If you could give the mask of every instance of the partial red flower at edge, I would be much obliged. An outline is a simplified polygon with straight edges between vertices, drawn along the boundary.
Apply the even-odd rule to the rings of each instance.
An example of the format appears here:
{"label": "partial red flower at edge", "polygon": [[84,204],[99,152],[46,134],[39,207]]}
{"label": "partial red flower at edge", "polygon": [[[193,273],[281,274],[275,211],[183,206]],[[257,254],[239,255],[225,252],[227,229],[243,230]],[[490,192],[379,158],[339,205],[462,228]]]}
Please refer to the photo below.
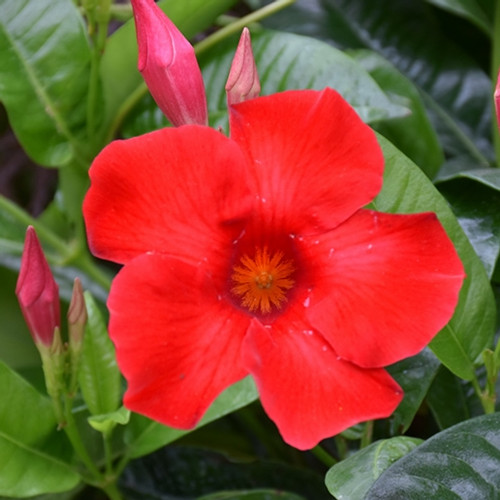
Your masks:
{"label": "partial red flower at edge", "polygon": [[83,206],[90,246],[96,256],[125,264],[113,282],[109,300],[110,334],[116,346],[118,363],[129,385],[123,402],[130,409],[174,427],[186,429],[196,425],[214,399],[230,385],[250,374],[256,382],[264,408],[289,444],[304,450],[360,421],[390,416],[401,400],[403,392],[383,367],[419,352],[449,320],[455,308],[465,272],[454,247],[434,214],[392,215],[361,209],[380,192],[384,161],[374,133],[334,90],[309,90],[284,92],[235,104],[230,109],[231,138],[201,125],[165,129],[107,146],[95,160],[90,171],[92,184]]}

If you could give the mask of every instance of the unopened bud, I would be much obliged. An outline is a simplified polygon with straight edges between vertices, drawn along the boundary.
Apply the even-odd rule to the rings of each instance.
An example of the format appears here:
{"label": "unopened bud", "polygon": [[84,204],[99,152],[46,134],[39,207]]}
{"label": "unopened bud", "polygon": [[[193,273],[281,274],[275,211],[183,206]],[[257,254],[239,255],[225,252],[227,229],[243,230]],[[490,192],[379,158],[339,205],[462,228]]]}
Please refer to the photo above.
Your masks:
{"label": "unopened bud", "polygon": [[227,96],[228,105],[232,105],[258,96],[261,89],[258,75],[251,44],[250,33],[248,28],[244,28],[239,41],[232,63],[225,88]]}
{"label": "unopened bud", "polygon": [[160,108],[173,125],[178,126],[189,124],[207,125],[208,121],[207,105],[203,80],[193,47],[161,9],[156,4],[153,0],[131,0],[135,20],[139,53],[138,67],[153,97]]}

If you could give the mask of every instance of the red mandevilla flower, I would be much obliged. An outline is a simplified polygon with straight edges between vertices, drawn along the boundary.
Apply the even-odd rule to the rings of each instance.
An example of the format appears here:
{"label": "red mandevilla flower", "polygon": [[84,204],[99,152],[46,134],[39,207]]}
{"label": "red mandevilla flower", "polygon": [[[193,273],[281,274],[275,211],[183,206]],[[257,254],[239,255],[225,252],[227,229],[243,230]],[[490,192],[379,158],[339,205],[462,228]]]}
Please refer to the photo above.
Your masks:
{"label": "red mandevilla flower", "polygon": [[219,393],[249,374],[255,379],[263,406],[287,442],[304,450],[360,421],[389,416],[402,399],[402,390],[382,367],[419,352],[449,320],[455,308],[464,273],[456,251],[434,214],[393,215],[362,209],[381,190],[384,159],[373,132],[335,91],[289,91],[243,102],[230,107],[230,138],[209,128],[195,125],[157,131],[124,141],[116,141],[103,150],[90,169],[92,184],[83,206],[91,249],[96,255],[125,265],[114,280],[108,303],[110,311],[110,334],[116,346],[118,362],[128,382],[124,403],[130,409],[177,428],[193,428]]}

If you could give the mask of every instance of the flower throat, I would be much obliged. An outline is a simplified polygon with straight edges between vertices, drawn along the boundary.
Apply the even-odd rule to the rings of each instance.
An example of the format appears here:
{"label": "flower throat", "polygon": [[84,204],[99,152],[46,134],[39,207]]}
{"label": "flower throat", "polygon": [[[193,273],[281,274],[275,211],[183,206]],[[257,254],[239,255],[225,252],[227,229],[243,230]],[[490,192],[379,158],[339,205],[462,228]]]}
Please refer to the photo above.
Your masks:
{"label": "flower throat", "polygon": [[280,309],[287,299],[286,292],[292,288],[295,282],[291,277],[295,269],[291,260],[285,260],[283,252],[279,251],[270,254],[267,247],[262,248],[256,248],[253,258],[246,254],[241,257],[239,265],[235,265],[231,277],[234,285],[230,291],[241,300],[241,305],[251,312],[259,312],[264,315],[272,312],[273,308]]}

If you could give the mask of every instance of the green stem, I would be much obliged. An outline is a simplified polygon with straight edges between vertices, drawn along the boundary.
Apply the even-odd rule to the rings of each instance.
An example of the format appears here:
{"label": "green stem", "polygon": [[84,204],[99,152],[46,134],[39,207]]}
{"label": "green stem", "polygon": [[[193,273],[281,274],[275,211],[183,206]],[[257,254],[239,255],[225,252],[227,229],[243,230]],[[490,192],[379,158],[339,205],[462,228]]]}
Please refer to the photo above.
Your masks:
{"label": "green stem", "polygon": [[245,27],[249,25],[257,22],[293,4],[296,0],[275,0],[274,2],[259,9],[245,16],[222,28],[198,43],[195,47],[195,50],[198,55],[228,37],[240,31]]}
{"label": "green stem", "polygon": [[366,422],[364,428],[363,433],[361,439],[360,448],[364,448],[371,444],[372,443],[373,435],[373,430],[374,422],[371,420]]}
{"label": "green stem", "polygon": [[318,445],[310,450],[313,455],[320,461],[325,465],[330,468],[331,467],[337,463],[337,460],[333,457],[323,448],[319,445]]}
{"label": "green stem", "polygon": [[75,264],[78,268],[87,274],[93,281],[99,285],[107,291],[111,290],[110,289],[111,283],[111,277],[105,272],[100,269],[86,252],[85,254],[81,255]]}
{"label": "green stem", "polygon": [[[494,22],[492,42],[491,71],[491,76],[494,88],[496,83],[500,66],[500,0],[497,0],[495,4]],[[500,166],[500,135],[496,117],[495,109],[493,109],[493,139],[495,150],[497,166]]]}
{"label": "green stem", "polygon": [[495,401],[487,391],[483,391],[480,386],[479,381],[478,383],[477,377],[473,376],[475,377],[471,381],[472,387],[473,385],[474,390],[480,401],[484,411],[487,415],[495,412]]}
{"label": "green stem", "polygon": [[96,481],[93,484],[99,485],[102,481],[102,475],[92,460],[82,440],[75,421],[72,411],[72,399],[66,395],[64,399],[65,413],[65,423],[64,430],[73,447],[76,454]]}

